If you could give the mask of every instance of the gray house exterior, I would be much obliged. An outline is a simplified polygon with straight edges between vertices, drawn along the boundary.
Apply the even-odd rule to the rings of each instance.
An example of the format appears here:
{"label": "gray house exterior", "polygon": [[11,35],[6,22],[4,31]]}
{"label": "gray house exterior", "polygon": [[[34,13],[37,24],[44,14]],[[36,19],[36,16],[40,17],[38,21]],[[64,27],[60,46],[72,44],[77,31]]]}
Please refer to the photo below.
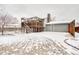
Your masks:
{"label": "gray house exterior", "polygon": [[44,30],[46,31],[53,32],[68,32],[72,34],[74,37],[75,33],[74,35],[75,31],[75,20],[70,20],[72,21],[54,21],[47,23],[46,24],[46,25]]}

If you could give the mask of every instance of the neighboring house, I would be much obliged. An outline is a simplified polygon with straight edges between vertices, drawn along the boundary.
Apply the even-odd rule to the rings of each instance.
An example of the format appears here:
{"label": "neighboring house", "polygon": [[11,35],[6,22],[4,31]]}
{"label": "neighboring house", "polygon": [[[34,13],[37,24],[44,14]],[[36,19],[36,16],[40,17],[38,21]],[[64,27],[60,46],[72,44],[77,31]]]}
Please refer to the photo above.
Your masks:
{"label": "neighboring house", "polygon": [[37,17],[33,17],[29,18],[25,19],[26,20],[22,19],[24,18],[20,19],[25,21],[21,21],[23,22],[21,24],[22,26],[20,27],[25,28],[26,28],[27,31],[26,25],[27,26],[29,26],[27,27],[33,30],[33,32],[39,32],[43,31],[44,27],[44,19]]}
{"label": "neighboring house", "polygon": [[47,23],[46,24],[45,31],[60,32],[68,32],[72,34],[72,35],[76,35],[74,34],[75,30],[75,20],[71,21],[54,21]]}
{"label": "neighboring house", "polygon": [[[9,24],[4,26],[4,30],[5,32],[8,31],[21,31],[21,27],[20,24]],[[1,33],[2,29],[0,26],[0,31]]]}
{"label": "neighboring house", "polygon": [[10,25],[5,25],[4,30],[7,31],[12,31],[21,30],[21,28],[20,24],[8,24]]}

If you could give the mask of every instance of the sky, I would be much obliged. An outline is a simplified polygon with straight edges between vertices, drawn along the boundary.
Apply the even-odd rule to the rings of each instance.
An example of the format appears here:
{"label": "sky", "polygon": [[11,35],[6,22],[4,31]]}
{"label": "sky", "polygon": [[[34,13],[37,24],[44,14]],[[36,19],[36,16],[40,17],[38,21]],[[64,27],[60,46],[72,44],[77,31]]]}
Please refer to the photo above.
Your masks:
{"label": "sky", "polygon": [[24,17],[29,18],[30,17],[37,16],[41,18],[46,18],[48,13],[52,14],[51,15],[51,17],[55,17],[56,20],[66,20],[77,19],[75,20],[79,21],[79,4],[0,4],[0,8],[4,9],[5,10],[10,14],[13,16],[18,17],[16,18]]}

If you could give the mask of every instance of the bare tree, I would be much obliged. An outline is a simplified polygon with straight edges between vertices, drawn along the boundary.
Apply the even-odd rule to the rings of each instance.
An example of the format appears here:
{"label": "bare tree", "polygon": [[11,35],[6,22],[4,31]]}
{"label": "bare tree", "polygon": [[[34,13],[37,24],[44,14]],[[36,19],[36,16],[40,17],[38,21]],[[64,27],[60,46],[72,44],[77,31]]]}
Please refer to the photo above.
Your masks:
{"label": "bare tree", "polygon": [[8,24],[15,23],[16,21],[14,17],[7,13],[3,10],[1,8],[0,13],[0,23],[2,31],[2,36],[4,33],[4,26]]}

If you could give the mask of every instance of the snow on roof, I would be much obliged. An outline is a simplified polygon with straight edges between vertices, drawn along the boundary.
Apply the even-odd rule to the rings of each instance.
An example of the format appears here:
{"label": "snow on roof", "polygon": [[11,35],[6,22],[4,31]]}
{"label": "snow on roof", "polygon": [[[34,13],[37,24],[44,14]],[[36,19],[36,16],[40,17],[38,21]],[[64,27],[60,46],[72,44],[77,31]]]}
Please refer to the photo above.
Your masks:
{"label": "snow on roof", "polygon": [[30,20],[43,20],[43,18],[40,18],[36,16],[28,18],[24,18],[25,21]]}
{"label": "snow on roof", "polygon": [[64,21],[52,21],[48,23],[45,24],[59,24],[64,23],[68,23],[72,22],[72,20],[68,20],[70,21],[66,20]]}
{"label": "snow on roof", "polygon": [[77,21],[75,24],[75,27],[79,27],[79,23]]}

